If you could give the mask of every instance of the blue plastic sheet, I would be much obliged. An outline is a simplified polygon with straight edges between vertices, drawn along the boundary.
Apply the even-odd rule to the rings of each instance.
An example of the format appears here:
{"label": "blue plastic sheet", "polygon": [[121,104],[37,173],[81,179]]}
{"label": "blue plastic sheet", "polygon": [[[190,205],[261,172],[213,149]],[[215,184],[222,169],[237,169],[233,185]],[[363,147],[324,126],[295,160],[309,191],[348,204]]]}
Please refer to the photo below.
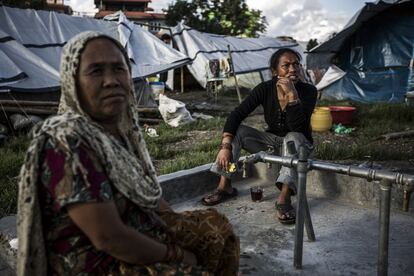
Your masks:
{"label": "blue plastic sheet", "polygon": [[413,13],[414,3],[410,2],[403,5],[395,5],[364,22],[342,45],[335,59],[337,66],[347,73],[342,79],[323,89],[322,94],[325,98],[332,98],[342,100],[348,99],[363,102],[403,102],[406,92],[414,90],[414,11]]}

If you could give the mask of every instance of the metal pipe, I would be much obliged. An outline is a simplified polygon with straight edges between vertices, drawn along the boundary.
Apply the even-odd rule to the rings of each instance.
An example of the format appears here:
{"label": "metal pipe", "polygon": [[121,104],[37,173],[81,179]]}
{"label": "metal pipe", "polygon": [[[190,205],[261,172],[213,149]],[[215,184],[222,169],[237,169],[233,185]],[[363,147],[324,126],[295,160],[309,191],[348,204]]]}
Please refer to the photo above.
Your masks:
{"label": "metal pipe", "polygon": [[286,157],[276,156],[268,154],[265,152],[261,152],[257,153],[257,161],[262,161],[266,163],[270,162],[271,163],[278,163],[282,165],[282,166],[289,167],[289,168],[296,167],[298,163],[298,159],[294,157]]}
{"label": "metal pipe", "polygon": [[296,220],[295,231],[294,254],[294,267],[299,270],[302,266],[303,246],[303,237],[304,221],[305,207],[306,185],[306,181],[308,168],[307,157],[308,159],[308,154],[304,146],[299,146],[299,154],[297,168],[298,178],[297,197]]}
{"label": "metal pipe", "polygon": [[[363,168],[351,165],[347,165],[331,163],[314,160],[308,160],[308,164],[309,170],[315,169],[323,171],[328,171],[341,174],[363,178],[364,178],[370,181],[374,180],[379,181],[385,179],[397,184],[406,185],[410,189],[414,189],[414,175],[403,174],[401,173],[391,172],[384,170],[379,170]],[[298,164],[298,159],[293,157],[283,157],[271,155],[265,152],[260,152],[256,154],[255,158],[251,158],[251,160],[275,163],[278,163],[284,166],[289,167],[296,167]]]}
{"label": "metal pipe", "polygon": [[329,171],[337,173],[342,174],[364,178],[370,181],[377,180],[381,180],[385,179],[395,183],[403,185],[414,186],[414,175],[403,174],[401,173],[391,172],[384,170],[378,170],[372,169],[362,168],[355,166],[330,163],[319,161],[312,160],[310,163],[310,168],[325,171]]}
{"label": "metal pipe", "polygon": [[390,211],[391,189],[392,185],[390,181],[385,179],[381,181],[380,186],[380,200],[379,223],[379,242],[378,263],[377,276],[387,276],[388,272],[388,256],[389,234],[390,215]]}
{"label": "metal pipe", "polygon": [[309,241],[313,242],[316,240],[312,222],[310,214],[309,207],[307,199],[306,194],[304,195],[305,213],[305,227],[307,235]]}
{"label": "metal pipe", "polygon": [[[304,203],[305,220],[304,222],[306,231],[308,238],[309,241],[315,241],[315,234],[313,228],[312,222],[309,209],[307,198],[305,192],[303,201]],[[293,141],[289,141],[286,143],[286,147],[288,152],[291,156],[292,157],[297,157],[297,152],[295,144]],[[297,170],[295,170],[296,175],[297,174]]]}
{"label": "metal pipe", "polygon": [[306,202],[306,174],[308,170],[315,169],[364,178],[369,181],[376,180],[381,180],[380,187],[379,237],[378,268],[377,273],[382,276],[386,276],[388,272],[388,255],[389,235],[390,213],[391,189],[393,183],[404,185],[404,199],[403,208],[407,212],[410,195],[414,188],[414,175],[390,172],[388,171],[363,168],[350,165],[345,165],[311,160],[307,160],[305,149],[301,145],[299,154],[299,158],[289,157],[283,157],[270,155],[265,152],[261,152],[248,156],[244,162],[259,162],[257,161],[276,163],[289,167],[296,167],[298,174],[298,202],[295,235],[294,262],[294,266],[299,269],[302,265],[303,241],[303,211],[307,209]]}

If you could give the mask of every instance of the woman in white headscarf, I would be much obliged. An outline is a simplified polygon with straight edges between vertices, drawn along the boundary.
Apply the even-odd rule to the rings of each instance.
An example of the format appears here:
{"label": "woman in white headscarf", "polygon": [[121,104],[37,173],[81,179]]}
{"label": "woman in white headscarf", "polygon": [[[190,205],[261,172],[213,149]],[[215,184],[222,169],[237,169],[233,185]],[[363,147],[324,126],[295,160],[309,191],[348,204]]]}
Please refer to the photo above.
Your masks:
{"label": "woman in white headscarf", "polygon": [[33,131],[31,143],[20,176],[18,210],[18,275],[40,275],[51,274],[78,275],[91,274],[134,275],[168,273],[172,275],[207,275],[211,273],[221,275],[237,275],[239,256],[239,242],[226,218],[214,210],[174,213],[161,198],[162,192],[138,125],[129,60],[122,46],[114,38],[95,32],[84,32],[70,40],[63,49],[61,63],[61,98],[58,115],[48,119]]}

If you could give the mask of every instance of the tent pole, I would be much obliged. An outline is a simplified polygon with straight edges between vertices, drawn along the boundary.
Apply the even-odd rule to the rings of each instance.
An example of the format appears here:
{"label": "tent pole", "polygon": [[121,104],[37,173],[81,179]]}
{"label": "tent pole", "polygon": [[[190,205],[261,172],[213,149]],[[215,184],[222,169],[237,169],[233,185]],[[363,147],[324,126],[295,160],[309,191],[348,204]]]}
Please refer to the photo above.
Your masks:
{"label": "tent pole", "polygon": [[264,79],[262,71],[259,71],[259,75],[260,75],[261,82],[264,82]]}
{"label": "tent pole", "polygon": [[6,111],[5,111],[3,106],[0,102],[0,105],[6,120],[8,124],[13,136],[15,136],[14,128],[12,126],[10,122],[11,122],[10,118],[7,115]]}
{"label": "tent pole", "polygon": [[231,71],[232,71],[234,77],[236,89],[239,101],[240,104],[242,101],[240,92],[239,88],[236,74],[234,68],[234,66],[231,53],[230,45],[226,45],[228,46],[228,51],[230,62]]}
{"label": "tent pole", "polygon": [[184,93],[184,70],[182,66],[181,68],[181,72],[180,70],[181,78],[181,93]]}

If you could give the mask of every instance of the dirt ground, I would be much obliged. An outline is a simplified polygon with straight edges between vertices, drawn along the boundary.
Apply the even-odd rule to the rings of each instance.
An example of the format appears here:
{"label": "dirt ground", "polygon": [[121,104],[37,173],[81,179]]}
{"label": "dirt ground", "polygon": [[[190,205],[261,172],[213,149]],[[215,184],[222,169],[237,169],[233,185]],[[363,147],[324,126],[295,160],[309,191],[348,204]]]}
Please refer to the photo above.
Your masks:
{"label": "dirt ground", "polygon": [[[199,91],[185,92],[184,94],[178,93],[170,93],[168,96],[186,103],[186,107],[192,112],[199,112],[215,116],[227,116],[238,104],[236,91],[228,91],[218,95],[216,99],[208,97],[206,91]],[[414,137],[401,139],[391,140],[387,141],[383,140],[373,142],[394,150],[399,151],[403,149],[407,152],[411,153],[412,159],[406,160],[407,164],[403,167],[409,166],[413,167],[414,163]],[[348,145],[353,143],[356,138],[349,135],[338,135],[331,132],[313,132],[315,146],[325,143],[331,143],[341,145]],[[207,141],[216,136],[222,131],[213,131],[192,131],[188,132],[188,138],[176,143],[173,147],[190,147],[192,143]],[[262,111],[258,108],[243,122],[248,125],[262,130],[265,126]],[[245,90],[242,97],[247,95]],[[370,158],[368,156],[367,159],[361,161],[366,161]],[[399,164],[402,162],[394,162]]]}
{"label": "dirt ground", "polygon": [[187,131],[187,138],[175,143],[174,144],[169,146],[172,149],[178,149],[183,150],[190,149],[195,145],[193,144],[206,142],[211,140],[219,135],[220,135],[221,131],[213,130],[205,130],[201,131],[197,130]]}

